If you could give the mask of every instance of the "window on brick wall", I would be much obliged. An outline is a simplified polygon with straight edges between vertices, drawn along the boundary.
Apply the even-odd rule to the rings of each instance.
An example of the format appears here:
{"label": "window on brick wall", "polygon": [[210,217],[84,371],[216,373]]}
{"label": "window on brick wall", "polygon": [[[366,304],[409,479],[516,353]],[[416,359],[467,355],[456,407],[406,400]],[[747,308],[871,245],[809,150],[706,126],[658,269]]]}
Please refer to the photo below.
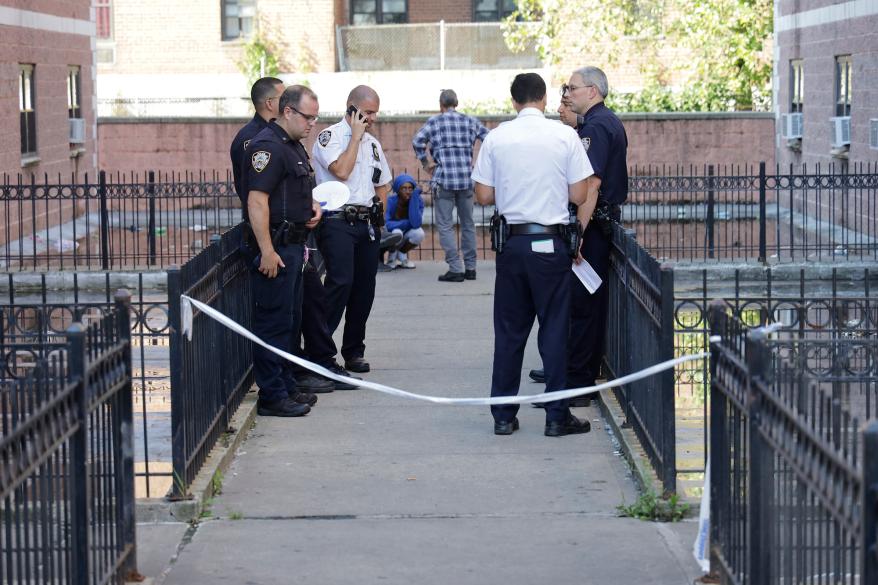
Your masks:
{"label": "window on brick wall", "polygon": [[515,0],[474,0],[473,11],[473,20],[479,22],[494,22],[502,20],[506,18],[516,10],[516,4]]}
{"label": "window on brick wall", "polygon": [[799,59],[790,61],[790,113],[803,113],[803,61]]}
{"label": "window on brick wall", "polygon": [[256,11],[255,0],[222,0],[222,40],[231,40],[250,37],[253,33]]}
{"label": "window on brick wall", "polygon": [[851,78],[852,62],[850,54],[836,57],[835,80],[836,116],[850,116],[851,108]]}
{"label": "window on brick wall", "polygon": [[407,0],[351,0],[351,15],[350,22],[354,25],[379,24],[408,23],[408,4]]}
{"label": "window on brick wall", "polygon": [[21,155],[35,155],[37,150],[36,135],[35,88],[35,66],[31,64],[20,64],[19,85]]}
{"label": "window on brick wall", "polygon": [[95,0],[96,22],[96,39],[109,40],[113,38],[112,15],[112,5],[111,0]]}
{"label": "window on brick wall", "polygon": [[68,66],[67,89],[68,118],[81,118],[81,98],[80,81],[81,79],[79,66]]}

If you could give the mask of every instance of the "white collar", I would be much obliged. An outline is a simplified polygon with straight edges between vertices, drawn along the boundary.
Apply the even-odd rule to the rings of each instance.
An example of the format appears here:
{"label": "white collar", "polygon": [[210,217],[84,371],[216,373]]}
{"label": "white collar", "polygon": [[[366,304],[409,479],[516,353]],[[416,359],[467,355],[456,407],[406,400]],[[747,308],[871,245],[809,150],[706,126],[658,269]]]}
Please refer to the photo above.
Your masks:
{"label": "white collar", "polygon": [[518,113],[518,117],[532,116],[536,116],[545,117],[544,113],[537,108],[533,107],[525,107]]}

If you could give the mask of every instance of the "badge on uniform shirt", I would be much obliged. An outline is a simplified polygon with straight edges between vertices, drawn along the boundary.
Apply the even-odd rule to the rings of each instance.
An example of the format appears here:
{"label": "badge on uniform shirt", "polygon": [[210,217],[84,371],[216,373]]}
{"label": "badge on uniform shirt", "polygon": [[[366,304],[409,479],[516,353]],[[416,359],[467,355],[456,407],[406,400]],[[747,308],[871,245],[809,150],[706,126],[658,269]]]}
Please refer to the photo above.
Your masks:
{"label": "badge on uniform shirt", "polygon": [[243,148],[246,152],[246,150],[249,145],[251,141],[250,138],[243,143]]}
{"label": "badge on uniform shirt", "polygon": [[380,161],[379,153],[377,145],[374,141],[372,144],[373,156],[374,160],[376,161]]}
{"label": "badge on uniform shirt", "polygon": [[581,138],[581,142],[586,152],[589,150],[591,140],[590,137],[585,137]]}
{"label": "badge on uniform shirt", "polygon": [[331,138],[331,130],[325,130],[320,132],[318,136],[318,141],[321,146],[324,147],[328,144]]}
{"label": "badge on uniform shirt", "polygon": [[261,150],[254,153],[251,158],[251,163],[254,170],[261,172],[267,167],[271,157],[271,153]]}

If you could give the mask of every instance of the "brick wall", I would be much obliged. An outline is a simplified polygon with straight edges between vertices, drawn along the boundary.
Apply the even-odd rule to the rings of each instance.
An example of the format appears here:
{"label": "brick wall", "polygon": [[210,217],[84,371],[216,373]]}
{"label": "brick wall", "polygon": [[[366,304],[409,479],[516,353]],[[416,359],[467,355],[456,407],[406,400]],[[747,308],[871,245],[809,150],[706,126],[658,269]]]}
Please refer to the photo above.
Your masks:
{"label": "brick wall", "polygon": [[[629,115],[624,118],[629,137],[629,165],[650,165],[754,164],[762,161],[774,165],[774,120],[770,115],[750,114]],[[226,172],[229,168],[228,147],[237,130],[247,121],[206,119],[182,120],[150,120],[100,119],[99,124],[99,160],[101,168],[110,171],[144,170]],[[425,121],[426,117],[384,118],[375,128],[375,134],[381,142],[394,170],[417,170],[419,166],[411,148],[411,138]],[[318,132],[334,121],[328,121],[314,129],[306,145],[309,151]],[[489,127],[496,126],[502,118],[484,120]]]}
{"label": "brick wall", "polygon": [[[784,166],[806,164],[812,168],[817,164],[852,168],[855,163],[878,162],[878,150],[869,148],[869,119],[878,118],[878,14],[800,29],[784,31],[778,35],[778,61],[776,74],[778,79],[778,96],[776,108],[779,113],[790,112],[790,59],[803,59],[803,112],[804,128],[800,151],[791,149],[781,135],[782,130],[778,124],[777,161]],[[847,160],[833,157],[831,153],[831,125],[829,119],[836,115],[835,102],[835,56],[852,55],[851,142]],[[797,3],[787,12],[799,12],[807,8]],[[811,2],[808,7],[813,8],[828,4]],[[782,8],[792,3],[784,2]]]}
{"label": "brick wall", "polygon": [[[38,29],[0,26],[0,125],[0,175],[34,174],[40,176],[44,174],[68,176],[72,173],[83,173],[92,170],[96,145],[94,134],[94,89],[91,44],[88,36],[49,32]],[[23,168],[20,144],[19,97],[19,64],[35,64],[35,96],[38,161]],[[86,142],[81,153],[75,157],[71,157],[67,103],[67,77],[70,64],[80,66],[82,117],[86,119]],[[88,19],[90,1],[86,0],[49,2],[0,2],[1,5],[30,10],[41,9],[52,15]]]}
{"label": "brick wall", "polygon": [[91,1],[85,0],[0,0],[0,6],[2,6],[50,15],[85,20],[89,20],[90,16],[90,9]]}
{"label": "brick wall", "polygon": [[408,6],[409,14],[409,23],[421,23],[438,22],[442,20],[449,22],[467,22],[472,21],[473,7],[473,0],[446,0],[440,3],[433,0],[409,0]]}

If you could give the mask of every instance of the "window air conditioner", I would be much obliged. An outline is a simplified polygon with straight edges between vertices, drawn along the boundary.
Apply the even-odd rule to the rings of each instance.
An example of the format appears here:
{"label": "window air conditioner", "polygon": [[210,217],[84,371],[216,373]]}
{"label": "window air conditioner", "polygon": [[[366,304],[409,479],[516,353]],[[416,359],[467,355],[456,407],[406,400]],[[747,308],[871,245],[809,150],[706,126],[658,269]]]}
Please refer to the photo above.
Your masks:
{"label": "window air conditioner", "polygon": [[85,141],[85,120],[81,118],[69,118],[69,143],[76,144],[83,144]]}
{"label": "window air conditioner", "polygon": [[842,148],[850,145],[850,119],[849,115],[844,117],[834,117],[830,118],[831,126],[831,146],[834,148]]}
{"label": "window air conditioner", "polygon": [[786,114],[782,114],[781,119],[783,133],[783,137],[788,140],[797,139],[801,139],[803,135],[803,113],[788,113]]}
{"label": "window air conditioner", "polygon": [[870,119],[870,148],[874,149],[878,149],[878,119]]}

